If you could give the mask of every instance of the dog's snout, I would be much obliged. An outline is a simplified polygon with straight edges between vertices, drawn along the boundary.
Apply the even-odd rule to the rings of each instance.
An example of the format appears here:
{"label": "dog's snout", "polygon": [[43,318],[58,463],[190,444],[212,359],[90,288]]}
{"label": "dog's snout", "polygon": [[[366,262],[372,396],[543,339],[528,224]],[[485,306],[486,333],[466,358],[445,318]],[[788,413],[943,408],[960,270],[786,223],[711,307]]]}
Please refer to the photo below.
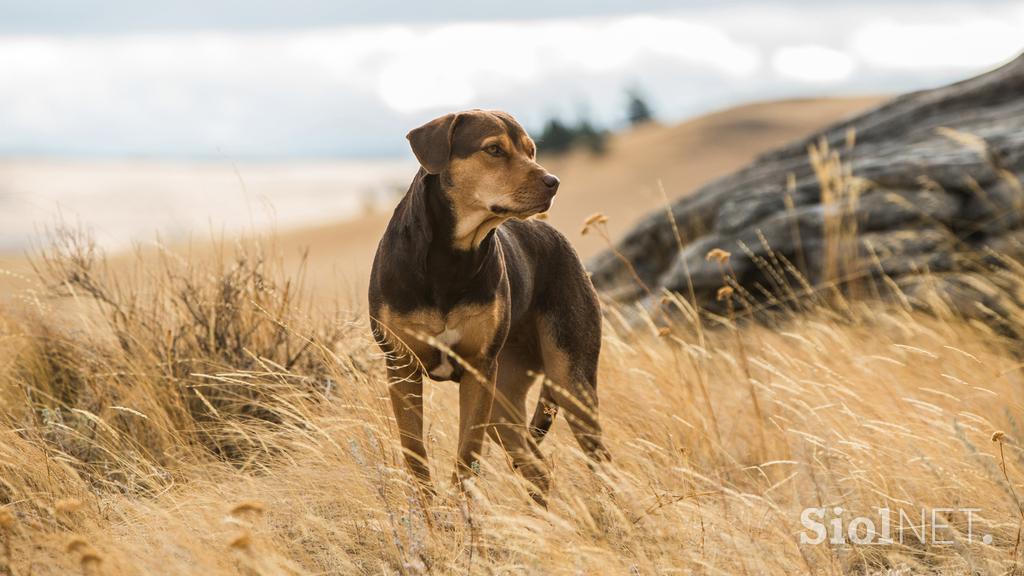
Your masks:
{"label": "dog's snout", "polygon": [[543,183],[549,188],[552,193],[556,191],[559,185],[560,181],[555,175],[548,173],[543,176],[542,179]]}

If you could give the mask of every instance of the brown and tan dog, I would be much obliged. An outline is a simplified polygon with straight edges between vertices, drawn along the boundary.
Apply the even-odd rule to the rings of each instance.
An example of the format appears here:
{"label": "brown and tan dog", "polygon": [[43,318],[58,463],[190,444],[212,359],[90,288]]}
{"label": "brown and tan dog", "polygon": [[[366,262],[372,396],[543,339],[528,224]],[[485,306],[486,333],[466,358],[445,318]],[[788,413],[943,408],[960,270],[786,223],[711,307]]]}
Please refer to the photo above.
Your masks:
{"label": "brown and tan dog", "polygon": [[[560,182],[535,161],[536,146],[517,121],[505,112],[475,110],[445,115],[411,131],[407,137],[421,166],[405,196],[396,208],[375,255],[369,291],[371,324],[375,338],[386,355],[390,394],[408,465],[428,489],[431,483],[423,436],[423,376],[460,382],[457,478],[464,479],[475,471],[486,431],[508,451],[517,470],[537,488],[533,496],[543,503],[551,480],[538,445],[561,407],[581,448],[595,460],[608,460],[597,415],[596,375],[601,342],[601,317],[596,293],[574,250],[563,236],[545,222],[526,218],[548,210]],[[541,371],[547,377],[529,429],[526,424],[526,395]]]}

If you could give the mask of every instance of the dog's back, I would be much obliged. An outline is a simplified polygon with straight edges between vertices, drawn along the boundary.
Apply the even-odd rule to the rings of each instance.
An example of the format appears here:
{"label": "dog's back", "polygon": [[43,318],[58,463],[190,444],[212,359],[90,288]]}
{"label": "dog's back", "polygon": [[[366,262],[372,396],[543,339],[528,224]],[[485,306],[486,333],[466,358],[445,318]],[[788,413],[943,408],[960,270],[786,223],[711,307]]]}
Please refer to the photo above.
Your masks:
{"label": "dog's back", "polygon": [[[571,244],[561,233],[545,222],[535,219],[506,221],[495,231],[502,244],[512,286],[513,312],[513,324],[528,311],[557,317],[558,311],[566,308],[591,309],[597,306],[597,299],[592,284]],[[573,326],[577,330],[596,330],[599,338],[600,324],[599,317],[582,325]]]}

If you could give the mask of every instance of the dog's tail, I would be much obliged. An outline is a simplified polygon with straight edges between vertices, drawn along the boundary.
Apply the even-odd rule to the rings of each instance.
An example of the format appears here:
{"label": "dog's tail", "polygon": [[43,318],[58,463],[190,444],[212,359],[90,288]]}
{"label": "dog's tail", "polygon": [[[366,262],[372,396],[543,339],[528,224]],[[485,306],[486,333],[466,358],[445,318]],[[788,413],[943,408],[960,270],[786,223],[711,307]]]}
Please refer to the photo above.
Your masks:
{"label": "dog's tail", "polygon": [[530,432],[534,441],[539,444],[548,432],[553,424],[558,412],[558,406],[555,402],[551,391],[551,387],[545,381],[537,405],[530,424]]}

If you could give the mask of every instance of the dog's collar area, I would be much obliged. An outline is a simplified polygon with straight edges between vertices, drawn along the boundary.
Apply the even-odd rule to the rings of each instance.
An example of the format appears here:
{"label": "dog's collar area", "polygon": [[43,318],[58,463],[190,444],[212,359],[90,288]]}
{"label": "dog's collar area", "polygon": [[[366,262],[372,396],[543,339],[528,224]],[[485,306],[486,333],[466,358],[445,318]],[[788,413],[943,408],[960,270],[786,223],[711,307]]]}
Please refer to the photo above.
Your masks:
{"label": "dog's collar area", "polygon": [[547,211],[550,207],[551,203],[549,201],[532,208],[517,211],[500,205],[492,205],[487,209],[494,215],[501,217],[514,217],[518,215],[530,215]]}
{"label": "dog's collar area", "polygon": [[451,234],[452,247],[463,252],[476,252],[485,244],[493,231],[512,215],[511,211],[505,214],[500,214],[490,210],[486,211],[478,210],[473,214],[465,217],[457,221]]}

